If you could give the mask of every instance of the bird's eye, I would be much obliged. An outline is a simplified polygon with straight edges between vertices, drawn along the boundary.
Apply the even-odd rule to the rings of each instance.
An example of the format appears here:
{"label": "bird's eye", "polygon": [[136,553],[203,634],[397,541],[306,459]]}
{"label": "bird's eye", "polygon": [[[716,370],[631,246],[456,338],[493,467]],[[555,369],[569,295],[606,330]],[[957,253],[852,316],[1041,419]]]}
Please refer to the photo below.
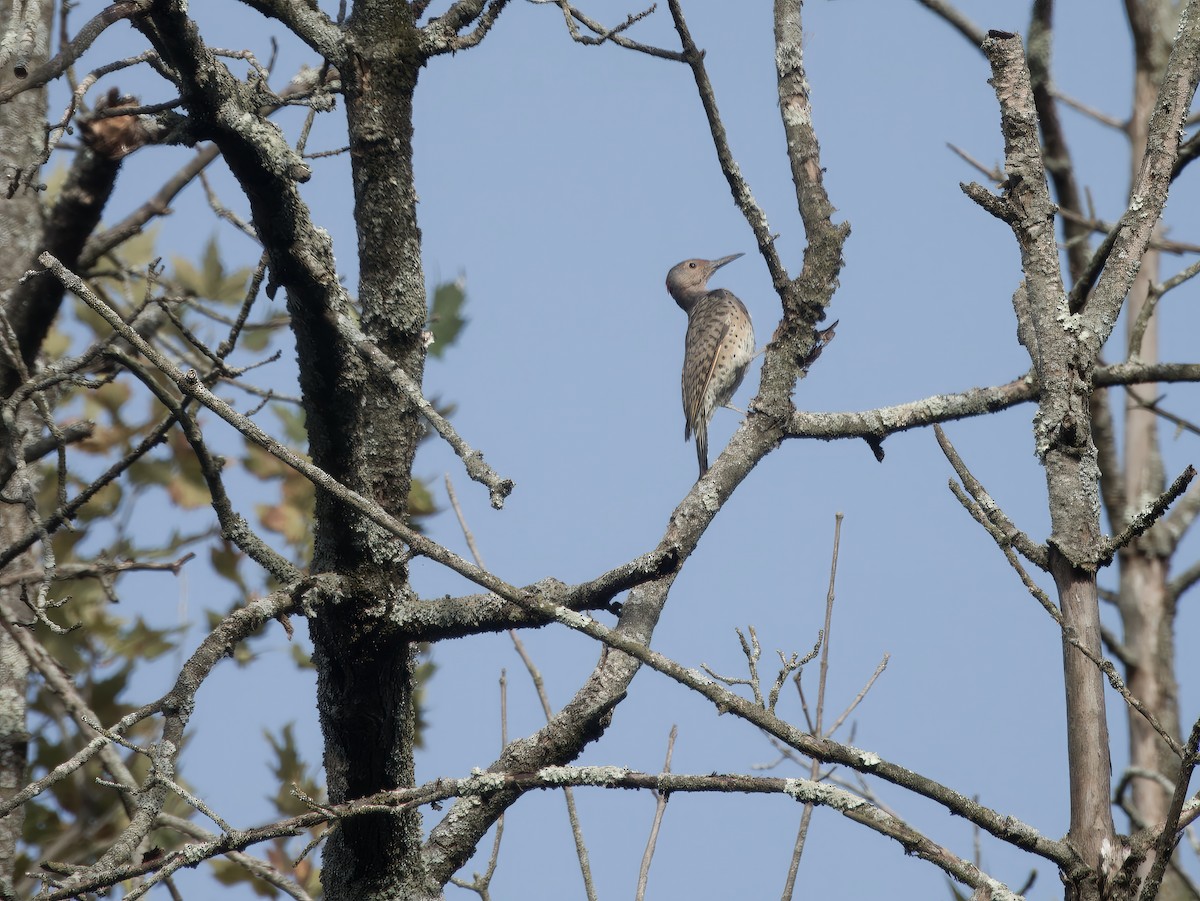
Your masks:
{"label": "bird's eye", "polygon": [[689,268],[693,269],[697,268],[697,263],[693,261],[689,263]]}

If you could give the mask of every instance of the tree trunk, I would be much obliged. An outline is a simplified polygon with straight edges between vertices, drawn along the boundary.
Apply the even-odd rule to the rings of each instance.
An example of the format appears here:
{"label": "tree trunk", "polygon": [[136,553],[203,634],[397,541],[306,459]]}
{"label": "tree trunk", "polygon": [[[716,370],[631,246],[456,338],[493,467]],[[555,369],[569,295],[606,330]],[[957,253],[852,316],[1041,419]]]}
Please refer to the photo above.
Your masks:
{"label": "tree trunk", "polygon": [[[0,257],[0,284],[7,312],[16,282],[33,261],[42,238],[40,197],[36,189],[45,134],[46,90],[30,90],[0,106],[0,148],[5,186],[13,196],[0,199],[0,242],[6,250]],[[26,719],[29,666],[24,654],[5,630],[0,630],[0,798],[9,798],[26,785],[28,735]],[[0,899],[14,898],[15,865],[24,822],[23,808],[17,808],[0,820]],[[0,504],[0,543],[7,545],[30,528],[28,513],[22,504]],[[28,59],[19,60],[31,70],[47,59],[52,4],[45,3]],[[20,586],[0,588],[0,611],[11,618],[23,619]],[[0,426],[0,452],[7,461],[22,453],[22,436]],[[0,34],[8,34],[19,26],[10,18],[17,6],[5,3],[0,14]],[[37,566],[36,554],[30,550],[12,563],[17,570]],[[11,77],[16,60],[11,58],[4,62],[5,81]]]}
{"label": "tree trunk", "polygon": [[[1167,583],[1175,541],[1162,521],[1121,552],[1118,605],[1123,627],[1123,650],[1128,688],[1157,716],[1165,730],[1178,738],[1180,730],[1174,644],[1175,608]],[[1136,50],[1133,106],[1128,131],[1131,149],[1131,182],[1141,168],[1150,120],[1164,74],[1178,20],[1179,5],[1171,0],[1129,0],[1126,5]],[[1165,481],[1158,434],[1158,416],[1143,405],[1159,395],[1156,384],[1147,384],[1125,391],[1125,459],[1122,473],[1111,476],[1123,479],[1124,518],[1134,515],[1164,490]],[[1129,712],[1129,751],[1131,768],[1157,774],[1173,783],[1180,777],[1180,762],[1142,716]],[[1126,802],[1135,829],[1164,822],[1172,792],[1158,780],[1138,776],[1131,780]],[[1150,286],[1159,280],[1160,253],[1151,249],[1145,254],[1127,303],[1128,334],[1132,336],[1148,300]],[[1129,349],[1145,362],[1158,361],[1157,315],[1150,315],[1139,347]],[[1175,901],[1193,896],[1175,873],[1168,869],[1159,893],[1160,901]],[[1153,861],[1150,856],[1138,871],[1143,878]],[[1124,521],[1112,523],[1115,531],[1124,526]]]}
{"label": "tree trunk", "polygon": [[[412,784],[416,720],[413,643],[387,625],[389,603],[406,591],[405,549],[396,539],[333,500],[319,495],[314,570],[355,574],[361,594],[325,610],[310,622],[319,677],[318,703],[325,740],[325,759],[330,800],[340,802]],[[359,299],[364,333],[419,384],[423,374],[426,303],[412,165],[412,102],[422,58],[414,50],[418,36],[407,3],[357,2],[348,24],[354,64],[341,74],[345,85],[360,265]],[[355,391],[345,393],[345,403],[316,411],[324,422],[310,431],[315,461],[343,483],[373,499],[394,516],[404,516],[410,486],[412,460],[423,429],[416,410],[378,372],[364,371]],[[403,813],[371,815],[345,821],[331,837],[324,856],[323,882],[328,899],[440,897],[440,889],[427,885],[421,858],[421,816],[415,807]]]}

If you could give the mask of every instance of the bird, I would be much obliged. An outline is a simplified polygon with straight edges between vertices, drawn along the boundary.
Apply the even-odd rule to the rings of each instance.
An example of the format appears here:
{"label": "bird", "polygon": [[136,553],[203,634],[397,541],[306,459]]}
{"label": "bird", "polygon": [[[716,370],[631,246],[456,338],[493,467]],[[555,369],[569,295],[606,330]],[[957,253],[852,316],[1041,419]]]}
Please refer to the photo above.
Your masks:
{"label": "bird", "polygon": [[710,290],[706,284],[715,271],[744,255],[739,253],[713,260],[687,259],[671,268],[666,279],[667,292],[688,316],[682,377],[682,398],[685,417],[685,442],[694,432],[701,479],[708,470],[708,425],[716,409],[729,403],[744,377],[747,368],[754,356],[755,344],[752,322],[744,303],[731,292],[722,288]]}

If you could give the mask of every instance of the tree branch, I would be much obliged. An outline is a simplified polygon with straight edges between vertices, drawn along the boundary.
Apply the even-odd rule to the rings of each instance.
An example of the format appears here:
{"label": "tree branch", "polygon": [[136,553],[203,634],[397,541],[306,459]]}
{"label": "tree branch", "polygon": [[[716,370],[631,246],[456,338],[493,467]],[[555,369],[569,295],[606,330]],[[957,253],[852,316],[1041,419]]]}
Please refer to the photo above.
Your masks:
{"label": "tree branch", "polygon": [[340,314],[335,319],[337,328],[349,346],[353,347],[398,389],[452,448],[463,462],[467,474],[474,480],[488,488],[492,507],[501,509],[505,500],[515,485],[511,479],[502,478],[484,462],[483,454],[467,445],[447,419],[441,415],[423,395],[419,385],[399,365],[380,350],[358,327],[348,316]]}
{"label": "tree branch", "polygon": [[1131,188],[1129,206],[1118,224],[1112,252],[1084,311],[1084,325],[1094,332],[1086,338],[1088,346],[1098,352],[1110,334],[1167,201],[1173,168],[1179,152],[1181,129],[1200,80],[1200,3],[1190,0],[1180,20],[1180,26],[1149,125],[1149,132],[1141,169]]}
{"label": "tree branch", "polygon": [[338,66],[344,65],[346,49],[344,37],[340,28],[316,5],[300,0],[241,0],[247,5],[266,17],[276,19],[323,58]]}
{"label": "tree branch", "polygon": [[[685,62],[684,54],[631,40],[621,33],[656,10],[656,4],[639,13],[630,14],[624,22],[612,28],[606,28],[580,11],[566,0],[529,0],[536,4],[548,4],[552,3],[561,9],[569,32],[573,40],[584,45],[598,45],[610,41],[620,47],[655,57],[680,62]],[[576,20],[594,33],[597,37],[591,37],[581,34],[575,24]]]}
{"label": "tree branch", "polygon": [[956,30],[976,49],[980,49],[986,37],[986,33],[950,3],[945,0],[917,0],[920,4],[924,6]]}
{"label": "tree branch", "polygon": [[940,426],[935,424],[934,429],[939,445],[967,491],[977,506],[985,526],[1002,548],[1011,545],[1030,561],[1043,570],[1049,570],[1047,547],[1032,541],[1027,534],[1017,528],[999,507],[967,467]]}
{"label": "tree branch", "polygon": [[145,0],[117,0],[90,19],[62,49],[57,55],[27,74],[16,73],[19,80],[0,91],[0,103],[5,103],[21,92],[42,87],[63,74],[95,41],[112,24],[138,15],[144,11]]}

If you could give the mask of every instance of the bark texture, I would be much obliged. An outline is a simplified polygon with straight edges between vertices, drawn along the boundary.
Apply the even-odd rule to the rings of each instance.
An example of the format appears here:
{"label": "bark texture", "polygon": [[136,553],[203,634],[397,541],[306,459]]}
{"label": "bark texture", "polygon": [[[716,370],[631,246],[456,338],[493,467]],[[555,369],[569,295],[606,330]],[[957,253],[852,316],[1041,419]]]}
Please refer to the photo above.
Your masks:
{"label": "bark texture", "polygon": [[[6,314],[13,310],[13,297],[20,276],[31,265],[43,237],[40,198],[36,190],[45,131],[46,91],[33,89],[0,107],[0,158],[9,195],[0,200],[0,289]],[[24,786],[27,773],[29,735],[26,720],[29,665],[26,657],[6,630],[0,630],[0,802],[12,796]],[[24,821],[23,811],[19,808],[0,820],[0,898],[13,898],[15,864]],[[22,504],[0,504],[0,543],[7,545],[28,529],[27,514]],[[29,57],[19,62],[31,67],[41,64],[48,56],[51,4],[45,4]],[[6,375],[3,396],[6,400],[18,381],[9,355],[17,350],[31,363],[41,340],[16,349],[8,345],[0,357],[0,371]],[[15,430],[0,425],[0,452],[6,462],[16,461],[23,453],[24,437],[19,428]],[[22,608],[20,585],[0,589],[0,615],[15,617]],[[9,34],[17,4],[4,4],[0,9],[0,34]],[[14,564],[22,569],[36,566],[36,556],[27,550]],[[12,59],[0,74],[0,82],[14,79]],[[21,423],[18,412],[11,423]]]}

